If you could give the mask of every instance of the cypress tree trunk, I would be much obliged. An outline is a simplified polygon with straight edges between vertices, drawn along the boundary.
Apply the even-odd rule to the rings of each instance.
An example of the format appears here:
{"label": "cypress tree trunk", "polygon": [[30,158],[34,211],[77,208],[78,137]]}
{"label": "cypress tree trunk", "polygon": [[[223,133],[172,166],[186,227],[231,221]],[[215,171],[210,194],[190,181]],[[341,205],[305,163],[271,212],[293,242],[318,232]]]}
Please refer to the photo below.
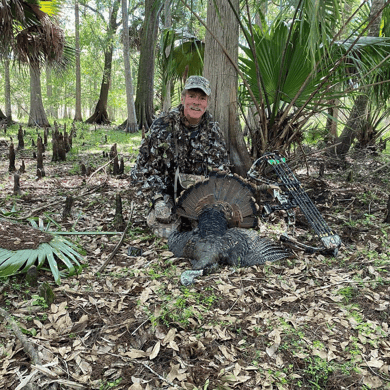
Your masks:
{"label": "cypress tree trunk", "polygon": [[[85,121],[86,123],[109,124],[110,122],[107,110],[108,94],[110,86],[112,69],[113,43],[110,43],[105,51],[104,69],[100,92],[99,99],[96,105],[94,113]],[[107,40],[112,41],[116,31],[118,27],[118,24],[116,20],[120,4],[120,0],[115,0],[112,9],[110,16],[107,35]]]}
{"label": "cypress tree trunk", "polygon": [[139,62],[137,88],[135,104],[136,110],[136,114],[138,121],[138,127],[139,129],[143,128],[148,129],[153,120],[154,110],[153,102],[154,92],[154,74],[155,52],[157,38],[158,20],[161,9],[161,3],[155,0],[145,0],[145,20],[143,25],[141,43],[141,49]]}
{"label": "cypress tree trunk", "polygon": [[[209,0],[207,12],[207,25],[211,32],[206,32],[204,71],[204,76],[210,81],[212,93],[210,100],[210,110],[215,120],[219,122],[222,131],[230,154],[230,160],[234,167],[235,172],[245,177],[251,165],[250,157],[246,147],[241,129],[239,124],[237,110],[237,93],[238,81],[237,72],[221,48],[212,35],[216,37],[226,49],[233,61],[238,62],[238,54],[239,24],[229,4],[226,0]],[[239,13],[239,0],[233,0],[232,4]]]}
{"label": "cypress tree trunk", "polygon": [[[162,111],[166,112],[170,110],[171,104],[171,93],[172,83],[170,79],[165,87],[165,94],[163,98],[162,107]],[[164,3],[164,28],[170,28],[172,25],[171,4],[171,0],[165,0]]]}
{"label": "cypress tree trunk", "polygon": [[46,65],[46,95],[48,103],[48,113],[49,117],[51,117],[58,118],[55,116],[55,112],[52,101],[53,92],[53,88],[51,76],[51,67],[48,65]]}
{"label": "cypress tree trunk", "polygon": [[41,89],[40,70],[38,65],[36,66],[30,66],[30,110],[29,117],[28,126],[50,127],[45,111],[43,104],[42,97]]}
{"label": "cypress tree trunk", "polygon": [[7,119],[6,118],[6,116],[2,111],[0,107],[0,121]]}
{"label": "cypress tree trunk", "polygon": [[80,53],[80,49],[79,26],[79,1],[75,0],[75,47],[76,51],[75,54],[76,76],[76,99],[75,114],[74,121],[82,121],[81,104],[81,76]]}
{"label": "cypress tree trunk", "polygon": [[11,98],[11,90],[10,75],[10,71],[9,66],[10,62],[8,57],[6,57],[4,61],[4,68],[5,88],[5,111],[7,119],[7,123],[10,124],[13,122],[12,119]]}
{"label": "cypress tree trunk", "polygon": [[125,74],[126,91],[127,111],[127,118],[123,125],[122,125],[126,132],[134,133],[138,130],[135,106],[133,95],[133,85],[131,73],[130,59],[129,36],[128,15],[127,0],[122,0],[122,7],[123,29],[123,51]]}

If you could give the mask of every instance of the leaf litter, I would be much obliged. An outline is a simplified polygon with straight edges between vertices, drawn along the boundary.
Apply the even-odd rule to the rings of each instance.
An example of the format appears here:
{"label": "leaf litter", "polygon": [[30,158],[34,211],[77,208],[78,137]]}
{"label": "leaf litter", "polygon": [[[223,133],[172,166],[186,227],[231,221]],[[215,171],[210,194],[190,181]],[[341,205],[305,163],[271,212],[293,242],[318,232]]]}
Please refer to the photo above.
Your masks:
{"label": "leaf litter", "polygon": [[[33,173],[34,161],[26,159],[27,173],[21,177],[22,194],[28,187],[28,195],[12,197],[12,179],[5,173],[1,178],[4,196],[0,206],[2,210],[18,209],[16,216],[26,215],[38,207],[46,207],[37,214],[43,218],[47,214],[65,229],[72,226],[78,231],[111,231],[114,214],[116,193],[120,193],[124,201],[124,220],[128,220],[131,200],[135,202],[133,224],[122,245],[102,274],[95,274],[117,245],[120,235],[89,235],[69,236],[85,250],[82,273],[63,280],[61,286],[54,286],[51,273],[40,270],[39,283],[46,281],[52,284],[55,295],[54,303],[46,307],[32,298],[37,289],[26,284],[22,275],[11,278],[10,283],[1,287],[0,305],[10,313],[38,352],[42,364],[33,364],[23,350],[21,344],[4,322],[0,324],[0,389],[21,389],[28,383],[36,383],[41,388],[88,389],[130,389],[134,390],[169,389],[324,389],[361,388],[390,389],[389,295],[390,291],[388,243],[390,238],[388,226],[382,223],[389,186],[378,180],[374,181],[360,159],[350,161],[362,179],[352,184],[344,182],[336,168],[328,171],[329,179],[318,179],[314,175],[297,174],[307,189],[313,193],[320,211],[345,242],[337,258],[297,252],[295,258],[263,266],[239,269],[225,267],[213,274],[198,278],[194,285],[187,287],[180,286],[180,274],[191,267],[189,262],[175,257],[167,250],[166,241],[153,236],[144,224],[149,205],[137,197],[137,189],[132,186],[128,174],[115,178],[102,170],[87,181],[79,175],[69,175],[66,164],[46,166],[48,179],[36,182]],[[100,186],[98,192],[92,192],[75,201],[72,218],[64,225],[61,219],[63,202],[53,203],[64,198],[64,191],[79,191],[86,186]],[[259,227],[262,232],[276,233],[274,227],[284,223],[278,214]],[[297,230],[303,240],[311,239],[305,219],[297,212]],[[127,256],[128,246],[142,248],[142,256]],[[61,177],[54,182],[51,178],[53,171]],[[7,163],[2,158],[3,173]]]}

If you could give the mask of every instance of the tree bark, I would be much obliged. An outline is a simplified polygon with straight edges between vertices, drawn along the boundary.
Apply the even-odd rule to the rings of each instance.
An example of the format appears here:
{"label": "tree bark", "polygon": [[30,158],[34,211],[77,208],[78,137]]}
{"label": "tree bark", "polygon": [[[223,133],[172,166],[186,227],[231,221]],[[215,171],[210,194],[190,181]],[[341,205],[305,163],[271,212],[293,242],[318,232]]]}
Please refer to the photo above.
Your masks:
{"label": "tree bark", "polygon": [[[340,156],[344,156],[349,150],[356,136],[357,132],[361,130],[367,117],[366,113],[369,100],[369,97],[367,93],[363,93],[356,98],[346,125],[343,130],[341,135],[336,141],[339,145],[335,147],[334,154]],[[384,0],[373,0],[372,3],[370,13],[370,21],[375,18],[370,26],[368,30],[368,36],[379,36],[382,13],[380,11],[384,4]]]}
{"label": "tree bark", "polygon": [[338,136],[337,128],[338,118],[339,109],[337,105],[337,101],[335,100],[333,101],[332,102],[333,106],[329,108],[328,109],[328,115],[326,125],[327,132],[328,138],[334,141]]}
{"label": "tree bark", "polygon": [[50,127],[45,111],[43,104],[42,97],[41,88],[40,71],[39,66],[30,66],[30,110],[29,117],[28,126]]}
{"label": "tree bark", "polygon": [[19,174],[15,173],[14,176],[14,195],[21,195],[20,182],[20,178]]}
{"label": "tree bark", "polygon": [[7,123],[10,124],[13,122],[12,119],[11,98],[11,93],[10,72],[10,67],[9,69],[10,62],[8,57],[6,57],[4,61],[4,69],[5,89],[5,114],[7,118]]}
{"label": "tree bark", "polygon": [[51,74],[51,70],[52,70],[50,66],[46,64],[46,94],[48,105],[48,116],[51,117],[57,118],[55,115],[55,111],[53,106],[53,102],[52,98],[53,94],[53,88]]}
{"label": "tree bark", "polygon": [[161,6],[160,1],[152,0],[145,0],[145,18],[142,31],[140,57],[139,62],[137,88],[135,104],[136,110],[136,114],[138,121],[138,128],[141,129],[143,128],[148,129],[153,121],[154,111],[153,101],[154,93],[154,74],[155,52],[157,37],[158,21],[161,10]]}
{"label": "tree bark", "polygon": [[18,135],[18,144],[17,149],[19,150],[24,149],[24,135],[23,130],[21,125],[19,126]]}
{"label": "tree bark", "polygon": [[5,118],[6,120],[6,116],[2,111],[0,107],[0,121],[4,120]]}
{"label": "tree bark", "polygon": [[[165,94],[162,94],[163,98],[162,107],[162,111],[164,112],[168,112],[171,107],[171,92],[172,82],[170,79],[165,87]],[[171,3],[171,0],[165,0],[164,5],[164,28],[170,28],[172,25]],[[165,53],[162,54],[165,55]]]}
{"label": "tree bark", "polygon": [[109,19],[107,37],[107,41],[110,42],[105,50],[105,55],[104,68],[102,81],[100,91],[99,99],[96,105],[94,113],[84,122],[88,123],[105,124],[109,124],[110,122],[107,110],[108,94],[110,86],[112,69],[113,45],[112,41],[116,31],[119,25],[116,20],[120,4],[120,0],[116,0],[113,4]]}
{"label": "tree bark", "polygon": [[131,74],[130,57],[129,31],[128,16],[128,9],[127,4],[128,0],[122,0],[122,7],[123,29],[123,54],[124,58],[125,78],[126,90],[127,112],[127,118],[124,124],[124,128],[125,132],[133,133],[138,130],[134,99],[133,94],[133,83]]}
{"label": "tree bark", "polygon": [[81,76],[80,53],[80,48],[79,25],[80,22],[79,17],[79,1],[75,0],[75,49],[76,83],[76,93],[75,112],[74,121],[80,122],[82,121],[81,102]]}
{"label": "tree bark", "polygon": [[8,171],[11,172],[12,172],[16,171],[15,162],[15,151],[13,142],[12,141],[9,147],[9,167]]}
{"label": "tree bark", "polygon": [[[239,24],[229,4],[226,0],[209,0],[207,11],[207,25],[211,32],[206,32],[204,70],[204,75],[210,82],[212,91],[209,108],[216,121],[218,121],[224,136],[230,155],[230,159],[233,166],[233,171],[244,177],[251,166],[251,162],[249,154],[246,148],[242,132],[239,123],[237,112],[237,94],[238,80],[237,73],[235,69],[223,52],[221,48],[212,35],[216,37],[227,50],[233,61],[238,62],[238,54]],[[232,4],[239,13],[239,0],[233,0]]]}

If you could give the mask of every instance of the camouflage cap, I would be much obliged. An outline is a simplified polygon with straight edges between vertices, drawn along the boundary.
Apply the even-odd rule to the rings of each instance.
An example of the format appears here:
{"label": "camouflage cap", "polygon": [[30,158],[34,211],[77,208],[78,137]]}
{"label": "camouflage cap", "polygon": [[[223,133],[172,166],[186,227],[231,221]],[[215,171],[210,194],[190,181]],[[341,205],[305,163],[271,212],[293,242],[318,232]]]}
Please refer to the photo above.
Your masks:
{"label": "camouflage cap", "polygon": [[185,86],[184,85],[184,90],[195,89],[200,89],[208,96],[212,95],[211,94],[211,90],[209,81],[205,78],[201,76],[190,76],[187,80]]}

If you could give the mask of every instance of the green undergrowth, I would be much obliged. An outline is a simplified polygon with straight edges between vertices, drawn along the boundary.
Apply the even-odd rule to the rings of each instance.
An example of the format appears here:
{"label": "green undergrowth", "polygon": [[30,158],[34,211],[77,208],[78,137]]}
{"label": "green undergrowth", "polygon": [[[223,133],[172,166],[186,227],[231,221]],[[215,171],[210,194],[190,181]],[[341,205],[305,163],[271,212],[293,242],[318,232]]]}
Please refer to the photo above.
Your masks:
{"label": "green undergrowth", "polygon": [[[85,165],[90,164],[93,169],[97,168],[96,161],[96,156],[102,156],[103,151],[109,153],[111,146],[116,142],[119,158],[125,156],[125,160],[135,161],[142,136],[141,132],[133,133],[126,133],[113,127],[105,126],[96,126],[83,123],[75,123],[76,135],[72,139],[72,148],[67,154],[67,161],[75,164],[69,169],[68,173],[73,174],[79,174],[79,161],[83,162]],[[6,134],[0,134],[0,139],[9,140],[11,136],[14,143],[17,159],[25,154],[36,150],[36,146],[32,146],[32,140],[36,144],[38,133],[43,138],[43,129],[39,129],[22,125],[24,132],[24,143],[25,145],[23,150],[17,150],[19,123],[8,127]],[[59,121],[59,130],[63,132],[65,123],[68,134],[70,134],[72,127],[72,121]],[[49,137],[46,149],[50,154],[51,150],[51,132],[54,128],[54,124],[49,130]],[[125,165],[125,170],[129,171],[131,169]],[[49,161],[45,161],[46,164],[53,164]],[[58,162],[54,164],[62,164]]]}

